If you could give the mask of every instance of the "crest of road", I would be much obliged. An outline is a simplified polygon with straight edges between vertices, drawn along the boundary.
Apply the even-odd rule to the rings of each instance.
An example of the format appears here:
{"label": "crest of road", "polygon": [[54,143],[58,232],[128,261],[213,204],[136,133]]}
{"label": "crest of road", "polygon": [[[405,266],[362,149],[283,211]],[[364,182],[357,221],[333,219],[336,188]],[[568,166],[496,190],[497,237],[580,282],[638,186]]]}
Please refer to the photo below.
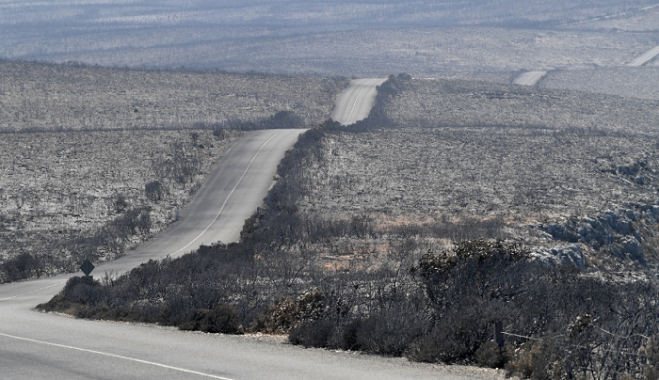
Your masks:
{"label": "crest of road", "polygon": [[366,79],[354,79],[345,90],[339,95],[336,106],[330,117],[343,125],[351,125],[358,121],[365,119],[369,114],[373,106],[377,92],[377,87],[386,81],[386,78],[370,78]]}
{"label": "crest of road", "polygon": [[[80,320],[60,315],[37,312],[33,306],[47,301],[56,294],[72,274],[43,279],[0,285],[0,379],[175,379],[395,379],[466,378],[432,366],[410,363],[402,359],[391,359],[318,350],[307,350],[285,344],[281,340],[185,332],[163,326]],[[180,256],[206,244],[221,241],[227,243],[237,241],[244,222],[261,203],[272,183],[278,163],[304,130],[263,130],[249,133],[230,147],[200,190],[186,207],[180,211],[180,219],[158,237],[117,260],[98,265],[95,271],[97,277],[107,271],[123,273],[148,260]],[[355,80],[339,98],[333,117],[345,125],[367,116],[373,103],[376,86],[382,83],[382,79]]]}

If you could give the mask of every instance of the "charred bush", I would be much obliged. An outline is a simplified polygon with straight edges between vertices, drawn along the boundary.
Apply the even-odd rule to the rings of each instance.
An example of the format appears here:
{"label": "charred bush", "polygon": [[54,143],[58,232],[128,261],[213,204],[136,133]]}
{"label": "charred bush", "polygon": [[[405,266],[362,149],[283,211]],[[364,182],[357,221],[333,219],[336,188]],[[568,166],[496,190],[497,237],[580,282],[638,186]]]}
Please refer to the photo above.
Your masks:
{"label": "charred bush", "polygon": [[[258,320],[254,328],[256,330],[271,333],[287,333],[305,324],[314,323],[322,319],[324,312],[324,294],[318,289],[311,289],[303,294],[295,300],[286,297],[278,299],[268,307]],[[302,331],[306,331],[304,327]]]}
{"label": "charred bush", "polygon": [[150,182],[145,185],[145,191],[147,198],[153,202],[157,202],[161,200],[164,194],[164,188],[160,181],[156,180],[151,182]]}
{"label": "charred bush", "polygon": [[503,349],[499,345],[493,341],[488,341],[483,344],[475,351],[474,356],[475,361],[482,367],[495,368],[503,368],[506,362]]}
{"label": "charred bush", "polygon": [[291,111],[279,111],[269,117],[249,120],[239,119],[231,119],[221,123],[215,123],[209,127],[213,130],[213,134],[217,137],[224,137],[224,130],[241,130],[243,131],[265,129],[285,129],[302,128],[305,124],[304,118]]}
{"label": "charred bush", "polygon": [[195,330],[212,333],[236,334],[240,332],[240,326],[237,314],[234,308],[227,304],[221,304],[210,310],[206,309],[197,309],[190,313],[189,318],[178,326],[180,330]]}
{"label": "charred bush", "polygon": [[292,329],[289,334],[289,342],[295,345],[302,345],[306,347],[315,347],[324,348],[331,347],[331,341],[335,331],[335,324],[327,320],[318,320],[302,324]]}
{"label": "charred bush", "polygon": [[0,265],[0,280],[7,282],[16,281],[35,277],[39,277],[45,273],[45,268],[46,264],[45,260],[38,259],[29,253],[23,253],[12,259],[5,262]]}

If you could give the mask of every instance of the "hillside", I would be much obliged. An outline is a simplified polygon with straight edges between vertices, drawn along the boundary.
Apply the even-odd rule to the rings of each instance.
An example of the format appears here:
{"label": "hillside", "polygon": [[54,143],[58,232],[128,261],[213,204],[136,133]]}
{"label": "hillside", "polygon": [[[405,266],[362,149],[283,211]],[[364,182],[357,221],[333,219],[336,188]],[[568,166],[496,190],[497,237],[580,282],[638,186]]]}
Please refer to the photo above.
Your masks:
{"label": "hillside", "polygon": [[100,261],[123,255],[125,250],[155,235],[176,219],[176,214],[199,188],[227,147],[242,136],[243,130],[259,128],[304,128],[326,118],[333,108],[336,96],[346,83],[346,79],[298,78],[251,74],[201,73],[177,71],[147,71],[112,69],[74,65],[59,65],[0,61],[0,232],[0,282],[75,270],[84,256]]}
{"label": "hillside", "polygon": [[208,73],[152,70],[148,71],[113,69],[76,65],[63,65],[0,61],[0,132],[32,130],[77,130],[202,128],[231,121],[251,121],[267,118],[281,111],[291,112],[301,118],[298,127],[315,125],[329,114],[334,106],[335,98],[348,81],[338,78],[329,79],[249,74]]}

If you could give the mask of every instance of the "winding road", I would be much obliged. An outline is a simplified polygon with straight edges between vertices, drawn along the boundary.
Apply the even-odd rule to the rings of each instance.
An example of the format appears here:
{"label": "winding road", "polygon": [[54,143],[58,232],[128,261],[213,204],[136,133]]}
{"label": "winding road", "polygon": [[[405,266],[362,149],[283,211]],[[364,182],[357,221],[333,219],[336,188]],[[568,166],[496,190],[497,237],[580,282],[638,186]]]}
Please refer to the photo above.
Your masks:
{"label": "winding road", "polygon": [[[152,325],[79,320],[66,316],[35,311],[34,306],[48,300],[58,292],[71,274],[50,278],[0,285],[0,379],[142,379],[219,379],[223,380],[272,379],[444,379],[491,378],[493,373],[480,370],[409,363],[405,360],[315,349],[304,349],[284,343],[282,339],[254,336],[233,336],[179,331],[175,328]],[[217,241],[230,242],[237,241],[244,222],[261,203],[273,181],[277,165],[285,153],[294,143],[302,130],[266,130],[250,133],[230,148],[194,199],[181,213],[180,219],[157,238],[118,260],[100,265],[93,273],[100,276],[106,271],[125,272],[145,261],[184,254],[200,246]],[[344,124],[368,116],[375,94],[375,86],[382,83],[381,79],[355,81],[340,98],[334,114]]]}

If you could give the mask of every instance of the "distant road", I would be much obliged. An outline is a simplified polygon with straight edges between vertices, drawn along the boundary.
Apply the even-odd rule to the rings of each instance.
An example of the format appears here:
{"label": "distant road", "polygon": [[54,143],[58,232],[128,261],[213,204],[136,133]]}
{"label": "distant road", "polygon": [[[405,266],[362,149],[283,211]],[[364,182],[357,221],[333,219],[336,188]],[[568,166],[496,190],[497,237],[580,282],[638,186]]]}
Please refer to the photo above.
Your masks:
{"label": "distant road", "polygon": [[519,85],[533,86],[537,84],[540,79],[546,75],[547,71],[530,71],[521,74],[515,79],[513,83]]}
{"label": "distant road", "polygon": [[626,64],[626,66],[633,67],[638,67],[643,65],[654,58],[658,55],[659,55],[659,46],[656,46],[633,60]]}
{"label": "distant road", "polygon": [[387,78],[371,78],[369,79],[358,79],[351,81],[350,85],[339,95],[336,107],[332,113],[331,118],[343,125],[351,125],[358,121],[365,119],[369,114],[373,106],[376,94],[377,94],[376,87],[385,82]]}

